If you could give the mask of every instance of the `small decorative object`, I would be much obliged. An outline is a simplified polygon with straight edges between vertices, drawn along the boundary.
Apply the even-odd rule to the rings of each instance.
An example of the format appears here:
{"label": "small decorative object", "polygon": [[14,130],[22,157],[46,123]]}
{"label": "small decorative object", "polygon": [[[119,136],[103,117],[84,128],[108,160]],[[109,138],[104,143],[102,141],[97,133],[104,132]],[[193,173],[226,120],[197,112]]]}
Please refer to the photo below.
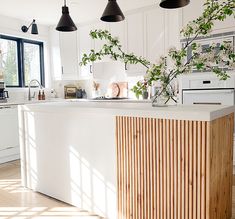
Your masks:
{"label": "small decorative object", "polygon": [[142,95],[143,99],[148,99],[148,96],[149,94],[147,90],[143,90],[145,91],[142,91]]}
{"label": "small decorative object", "polygon": [[118,84],[116,83],[111,83],[108,87],[108,97],[114,98],[119,96],[120,92],[120,88]]}
{"label": "small decorative object", "polygon": [[[101,59],[106,56],[110,57],[114,60],[120,60],[127,64],[142,64],[146,69],[146,74],[144,78],[144,82],[139,80],[132,90],[138,98],[146,88],[145,83],[150,88],[154,82],[158,82],[160,84],[160,88],[155,97],[153,97],[153,106],[157,105],[155,102],[159,100],[158,96],[162,96],[166,98],[165,105],[171,100],[176,103],[177,102],[176,93],[173,85],[175,80],[180,74],[189,73],[195,68],[199,71],[209,71],[213,72],[222,80],[226,80],[229,76],[226,71],[226,69],[235,69],[235,54],[231,44],[225,41],[218,46],[212,43],[209,47],[203,50],[200,44],[196,43],[195,40],[199,37],[207,35],[211,32],[215,21],[224,21],[227,17],[235,15],[235,0],[218,1],[214,0],[206,0],[203,13],[200,17],[193,21],[188,23],[186,27],[181,32],[183,38],[187,39],[183,47],[179,49],[173,47],[169,49],[168,54],[161,57],[157,63],[151,63],[145,58],[136,56],[133,53],[129,54],[122,50],[122,47],[118,39],[113,37],[107,30],[95,30],[90,32],[90,36],[94,39],[103,39],[107,41],[103,46],[100,51],[91,50],[91,53],[83,55],[81,65],[86,65],[90,63]],[[190,47],[192,51],[192,56],[187,60],[187,51]],[[167,63],[171,63],[171,66],[167,66]]]}
{"label": "small decorative object", "polygon": [[108,3],[103,13],[101,18],[99,18],[103,21],[108,22],[116,22],[123,21],[125,18],[119,6],[116,1],[117,0],[108,0]]}
{"label": "small decorative object", "polygon": [[34,18],[32,22],[28,27],[24,25],[21,27],[22,32],[26,33],[26,31],[27,33],[29,29],[32,25],[31,34],[33,34],[37,35],[38,34],[38,30],[37,25],[35,22],[35,20]]}
{"label": "small decorative object", "polygon": [[87,94],[84,88],[82,91],[82,98],[86,99],[87,98]]}
{"label": "small decorative object", "polygon": [[45,100],[46,99],[44,90],[42,90],[42,96],[41,94],[42,100]]}
{"label": "small decorative object", "polygon": [[68,86],[70,85],[64,87],[64,91],[65,99],[72,99],[76,98],[77,92],[77,87],[73,86]]}
{"label": "small decorative object", "polygon": [[78,90],[77,88],[76,98],[81,99],[82,97],[82,89],[80,87]]}
{"label": "small decorative object", "polygon": [[69,9],[66,5],[66,0],[64,0],[64,6],[62,8],[62,15],[56,28],[57,31],[65,32],[76,31],[77,29],[76,25],[74,23],[69,14]]}
{"label": "small decorative object", "polygon": [[92,97],[95,98],[100,96],[100,84],[94,81],[93,82]]}
{"label": "small decorative object", "polygon": [[57,93],[56,93],[55,89],[51,89],[50,94],[51,98],[56,98],[57,97]]}
{"label": "small decorative object", "polygon": [[40,89],[38,95],[38,100],[42,100],[42,96],[41,91]]}
{"label": "small decorative object", "polygon": [[[147,90],[148,86],[147,81],[143,80],[145,81],[138,81],[136,85],[132,88],[132,90],[135,94],[137,99],[139,99],[140,96],[142,96],[144,100],[145,99],[149,98],[148,97],[148,92]],[[147,98],[145,98],[144,97],[146,97],[146,92],[147,94]]]}

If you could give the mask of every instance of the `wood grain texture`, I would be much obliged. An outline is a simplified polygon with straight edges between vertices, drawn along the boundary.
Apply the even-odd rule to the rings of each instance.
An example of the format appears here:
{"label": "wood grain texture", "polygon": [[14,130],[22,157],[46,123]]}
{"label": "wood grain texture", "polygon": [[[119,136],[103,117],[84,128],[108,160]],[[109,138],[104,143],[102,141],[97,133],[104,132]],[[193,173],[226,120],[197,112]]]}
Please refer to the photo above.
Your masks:
{"label": "wood grain texture", "polygon": [[211,122],[170,120],[147,118],[125,117],[116,117],[117,156],[118,214],[118,219],[230,219],[232,215],[232,178],[233,114],[217,119]]}

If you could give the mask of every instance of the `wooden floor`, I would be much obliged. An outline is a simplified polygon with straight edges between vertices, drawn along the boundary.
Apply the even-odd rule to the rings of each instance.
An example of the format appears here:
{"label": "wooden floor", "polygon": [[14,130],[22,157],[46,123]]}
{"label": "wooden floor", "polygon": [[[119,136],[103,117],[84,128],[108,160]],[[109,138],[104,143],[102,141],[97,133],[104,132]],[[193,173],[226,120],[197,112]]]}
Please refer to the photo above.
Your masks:
{"label": "wooden floor", "polygon": [[[38,193],[33,192],[30,190],[25,189],[21,187],[20,176],[20,166],[19,161],[14,161],[16,162],[12,162],[0,165],[0,219],[64,219],[68,218],[85,219],[100,219],[101,217],[96,216],[92,215],[85,211],[82,211],[76,208],[61,202]],[[233,205],[233,215],[232,219],[235,219],[235,178],[234,176]]]}
{"label": "wooden floor", "polygon": [[64,219],[68,218],[85,219],[99,219],[102,218],[95,215],[92,215],[85,211],[82,211],[76,208],[43,195],[21,187],[20,176],[20,165],[19,161],[14,161],[16,162],[12,162],[0,165],[0,219]]}

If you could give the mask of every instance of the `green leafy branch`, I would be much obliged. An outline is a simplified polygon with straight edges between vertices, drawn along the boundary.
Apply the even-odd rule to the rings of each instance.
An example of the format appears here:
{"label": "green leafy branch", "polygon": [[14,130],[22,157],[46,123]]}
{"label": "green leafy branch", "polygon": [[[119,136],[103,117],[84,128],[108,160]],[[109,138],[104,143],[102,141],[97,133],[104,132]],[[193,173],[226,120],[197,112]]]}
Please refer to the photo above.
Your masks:
{"label": "green leafy branch", "polygon": [[[124,52],[118,39],[113,37],[107,30],[95,30],[90,32],[91,39],[96,39],[105,40],[106,42],[98,52],[91,50],[89,54],[83,54],[81,65],[85,65],[91,62],[99,60],[107,56],[114,60],[120,60],[127,64],[142,64],[146,69],[146,74],[143,81],[138,82],[132,89],[137,96],[141,95],[141,91],[144,91],[147,87],[142,84],[150,86],[156,81],[160,83],[161,87],[153,101],[160,95],[166,96],[167,100],[171,99],[175,101],[174,94],[174,89],[171,84],[178,75],[191,72],[193,68],[202,71],[209,70],[213,72],[222,80],[226,80],[229,76],[227,73],[227,69],[235,69],[235,56],[231,43],[225,42],[219,46],[211,44],[204,52],[202,49],[201,45],[195,42],[199,36],[206,36],[211,32],[215,21],[224,21],[227,17],[235,15],[235,0],[220,1],[216,0],[206,0],[203,13],[200,17],[193,21],[188,23],[185,28],[181,31],[181,35],[187,40],[181,49],[171,48],[166,56],[161,57],[158,63],[151,63],[143,57],[134,55],[133,53],[129,54]],[[187,51],[190,46],[192,51],[192,55],[187,61]],[[169,62],[172,64],[170,68],[165,64]]]}
{"label": "green leafy branch", "polygon": [[122,49],[122,46],[117,38],[113,37],[112,36],[107,30],[95,30],[90,32],[91,39],[95,39],[106,40],[107,43],[103,45],[99,52],[94,51],[96,50],[91,50],[89,54],[84,54],[82,58],[82,63],[81,61],[80,65],[86,65],[90,62],[94,62],[100,60],[102,60],[103,57],[108,56],[112,59],[116,61],[117,60],[123,61],[126,64],[136,64],[141,63],[144,67],[148,69],[150,65],[150,63],[148,60],[141,56],[137,56],[132,53],[129,54],[124,52]]}

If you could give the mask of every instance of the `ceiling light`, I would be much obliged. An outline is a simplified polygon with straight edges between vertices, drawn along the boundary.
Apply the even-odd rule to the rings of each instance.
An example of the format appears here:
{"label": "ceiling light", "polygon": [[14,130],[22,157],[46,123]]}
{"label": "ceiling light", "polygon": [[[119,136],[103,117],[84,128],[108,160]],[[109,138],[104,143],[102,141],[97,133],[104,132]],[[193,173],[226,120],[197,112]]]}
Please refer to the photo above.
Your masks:
{"label": "ceiling light", "polygon": [[125,18],[121,10],[116,1],[117,0],[109,0],[107,5],[103,13],[101,18],[99,18],[103,21],[108,22],[116,22],[123,21]]}
{"label": "ceiling light", "polygon": [[35,22],[35,20],[34,18],[32,22],[28,27],[24,25],[24,26],[21,27],[21,30],[25,33],[28,31],[31,26],[32,26],[31,33],[32,34],[38,34],[38,30],[37,25]]}
{"label": "ceiling light", "polygon": [[189,4],[190,0],[162,0],[160,4],[160,7],[168,9],[173,9],[183,7]]}
{"label": "ceiling light", "polygon": [[64,32],[76,31],[77,29],[76,25],[74,23],[69,14],[69,9],[66,5],[66,0],[64,0],[64,6],[62,8],[62,15],[56,28],[56,30]]}

